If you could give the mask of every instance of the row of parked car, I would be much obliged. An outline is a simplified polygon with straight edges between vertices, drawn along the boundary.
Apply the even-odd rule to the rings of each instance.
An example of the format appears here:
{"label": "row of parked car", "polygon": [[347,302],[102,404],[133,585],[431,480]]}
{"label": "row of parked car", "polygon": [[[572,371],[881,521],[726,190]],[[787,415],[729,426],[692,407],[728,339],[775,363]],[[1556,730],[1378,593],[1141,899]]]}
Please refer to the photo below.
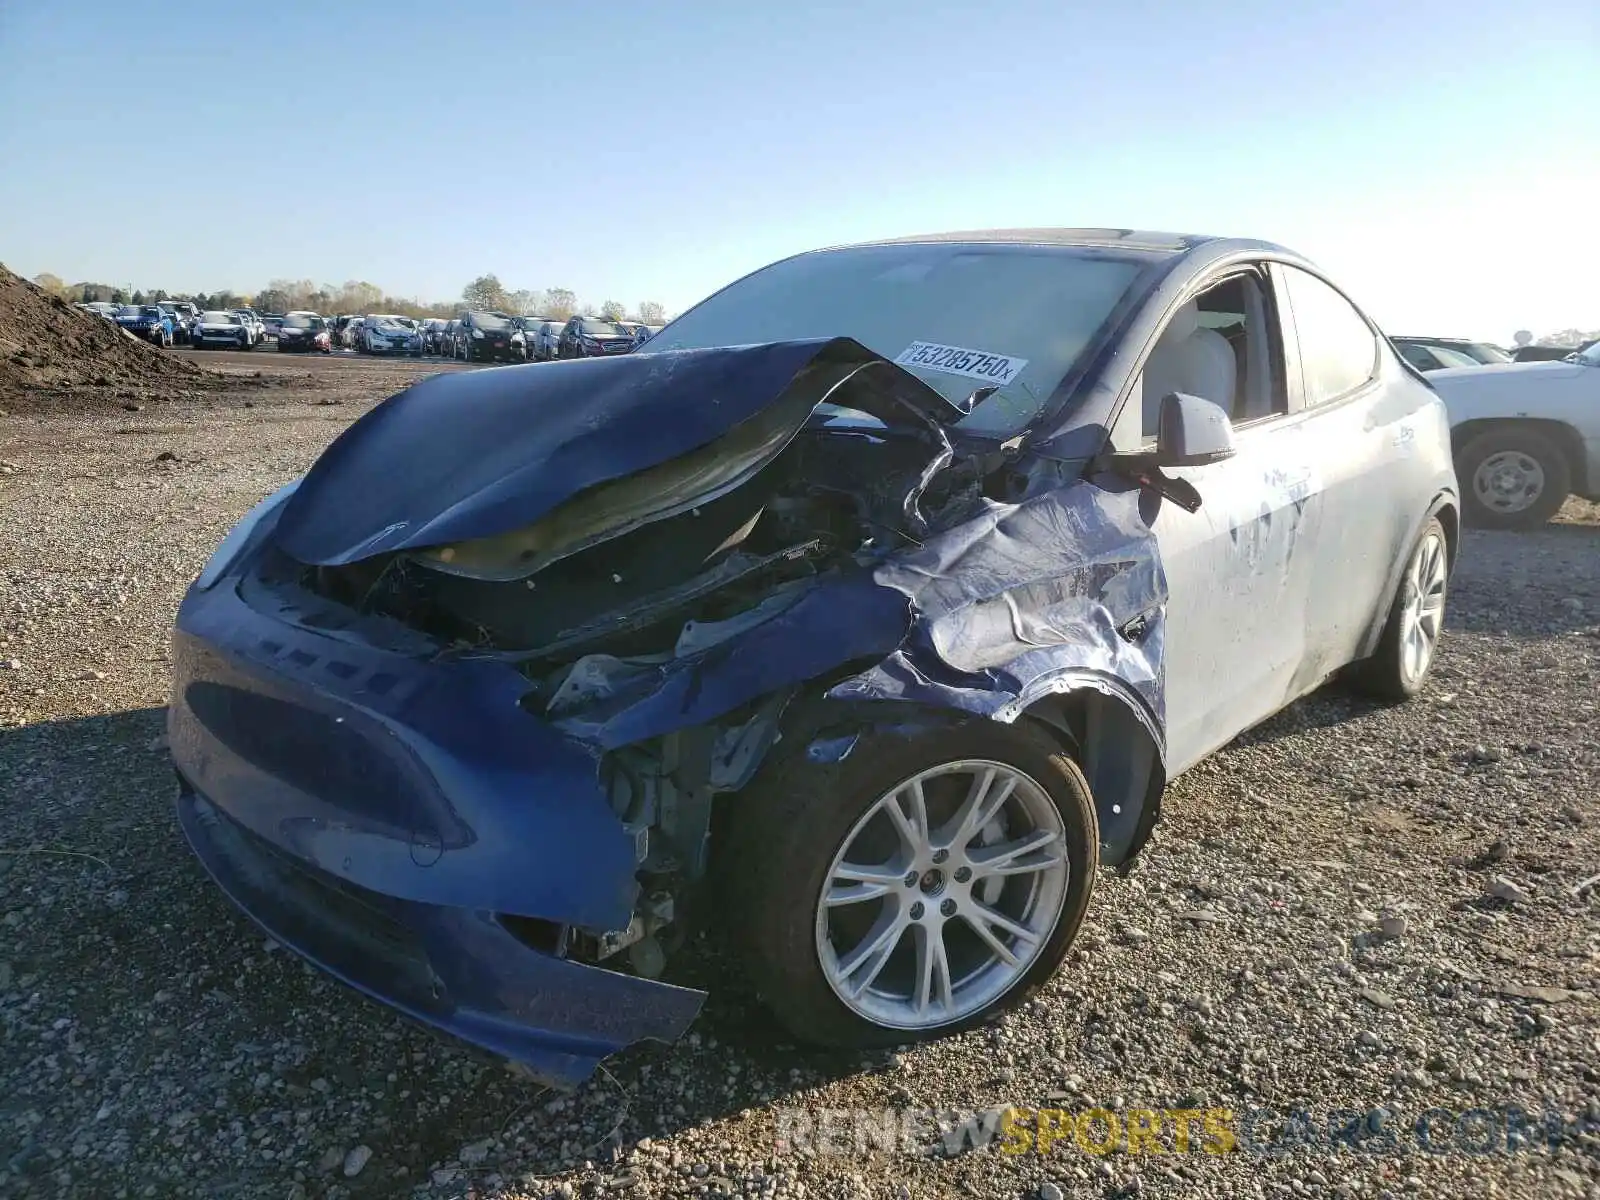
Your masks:
{"label": "row of parked car", "polygon": [[249,308],[201,311],[192,302],[164,301],[155,303],[118,305],[105,302],[85,302],[76,307],[110,320],[127,332],[167,349],[175,345],[190,345],[196,348],[223,346],[250,351],[267,339],[269,331],[266,321]]}
{"label": "row of parked car", "polygon": [[344,349],[375,355],[441,356],[471,362],[531,362],[613,355],[632,351],[662,327],[585,315],[563,319],[537,315],[514,316],[498,311],[463,310],[458,317],[418,319],[390,314],[324,316],[308,311],[261,315],[247,307],[202,312],[191,302],[165,301],[140,305],[87,302],[77,306],[113,321],[129,332],[162,347],[183,345],[251,350],[272,339],[283,352]]}
{"label": "row of parked car", "polygon": [[661,327],[580,315],[565,320],[537,315],[515,316],[498,311],[464,310],[455,319],[416,319],[394,315],[340,316],[333,318],[333,339],[338,346],[370,354],[434,355],[472,362],[529,362],[630,353]]}

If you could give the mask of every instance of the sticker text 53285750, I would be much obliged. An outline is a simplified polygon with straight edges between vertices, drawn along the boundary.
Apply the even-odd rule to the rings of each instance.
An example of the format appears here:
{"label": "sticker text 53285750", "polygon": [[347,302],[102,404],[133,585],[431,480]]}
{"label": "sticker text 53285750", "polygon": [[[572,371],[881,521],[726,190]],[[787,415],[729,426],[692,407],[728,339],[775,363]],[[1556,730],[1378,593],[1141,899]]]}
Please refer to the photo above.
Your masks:
{"label": "sticker text 53285750", "polygon": [[967,377],[998,387],[1006,386],[1027,366],[1027,359],[922,341],[914,341],[894,359],[896,364],[909,367],[919,367]]}

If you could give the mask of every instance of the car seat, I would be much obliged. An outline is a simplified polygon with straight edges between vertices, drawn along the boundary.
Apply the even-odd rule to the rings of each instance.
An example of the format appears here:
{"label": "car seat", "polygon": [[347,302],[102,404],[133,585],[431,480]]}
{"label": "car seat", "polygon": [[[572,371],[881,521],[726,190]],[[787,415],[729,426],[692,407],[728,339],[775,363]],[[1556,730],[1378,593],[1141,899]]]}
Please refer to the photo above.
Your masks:
{"label": "car seat", "polygon": [[1168,394],[1180,391],[1216,403],[1231,415],[1234,410],[1237,369],[1235,353],[1227,339],[1217,331],[1199,326],[1198,302],[1190,301],[1181,306],[1172,317],[1145,364],[1142,375],[1143,429],[1145,436],[1153,436],[1157,429],[1160,401]]}

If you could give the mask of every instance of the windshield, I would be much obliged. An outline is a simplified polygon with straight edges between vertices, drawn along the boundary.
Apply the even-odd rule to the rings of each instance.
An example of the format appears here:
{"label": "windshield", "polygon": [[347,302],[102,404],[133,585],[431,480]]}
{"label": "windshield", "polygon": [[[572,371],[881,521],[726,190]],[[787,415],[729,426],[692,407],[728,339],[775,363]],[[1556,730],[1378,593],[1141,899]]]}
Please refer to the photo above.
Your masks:
{"label": "windshield", "polygon": [[117,315],[123,317],[135,317],[140,315],[141,311],[140,307],[135,305],[123,305],[118,311]]}
{"label": "windshield", "polygon": [[918,243],[859,247],[806,254],[769,266],[702,302],[643,344],[642,352],[847,336],[907,368],[953,403],[962,405],[977,387],[998,386],[958,427],[981,435],[1010,436],[1032,421],[1145,267],[1145,260],[1109,256],[1076,248],[1010,244]]}
{"label": "windshield", "polygon": [[1584,365],[1600,367],[1600,340],[1571,356],[1573,360]]}
{"label": "windshield", "polygon": [[495,330],[508,328],[508,319],[495,314],[480,312],[469,312],[469,316],[473,325],[481,329]]}
{"label": "windshield", "polygon": [[1510,355],[1496,347],[1482,343],[1471,343],[1460,347],[1461,351],[1483,364],[1490,364],[1507,363],[1513,361]]}
{"label": "windshield", "polygon": [[632,331],[616,323],[601,320],[585,319],[581,321],[581,333],[598,336],[631,336]]}
{"label": "windshield", "polygon": [[311,329],[320,327],[322,318],[304,314],[288,314],[282,320],[282,325],[287,328],[298,329]]}
{"label": "windshield", "polygon": [[208,311],[203,314],[201,320],[205,324],[232,325],[241,324],[241,319],[235,313],[219,311]]}

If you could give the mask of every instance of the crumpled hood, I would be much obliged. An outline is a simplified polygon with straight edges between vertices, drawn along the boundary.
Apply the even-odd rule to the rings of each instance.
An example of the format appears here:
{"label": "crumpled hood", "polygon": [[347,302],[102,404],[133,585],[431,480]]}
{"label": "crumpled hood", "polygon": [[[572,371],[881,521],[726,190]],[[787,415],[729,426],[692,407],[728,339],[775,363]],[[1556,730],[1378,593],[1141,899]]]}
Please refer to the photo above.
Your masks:
{"label": "crumpled hood", "polygon": [[581,491],[666,462],[716,441],[747,420],[781,403],[796,404],[795,432],[836,386],[862,372],[872,386],[853,388],[851,404],[882,418],[930,426],[957,421],[963,414],[918,378],[847,337],[724,348],[687,350],[434,376],[387,400],[349,427],[320,457],[283,509],[274,537],[281,548],[302,563],[340,565],[382,553],[500,535],[529,525]]}

